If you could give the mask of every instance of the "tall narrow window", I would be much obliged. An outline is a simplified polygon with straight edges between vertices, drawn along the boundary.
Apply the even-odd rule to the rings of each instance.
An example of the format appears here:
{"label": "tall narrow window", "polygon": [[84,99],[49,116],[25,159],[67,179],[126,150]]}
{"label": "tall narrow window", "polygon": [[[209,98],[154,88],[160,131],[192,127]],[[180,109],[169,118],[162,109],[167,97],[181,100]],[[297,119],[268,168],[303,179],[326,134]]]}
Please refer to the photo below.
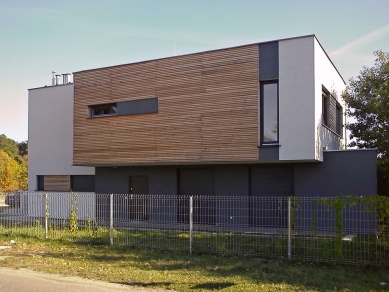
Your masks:
{"label": "tall narrow window", "polygon": [[260,91],[260,106],[261,110],[260,114],[261,118],[261,144],[266,145],[278,144],[278,81],[268,81],[266,82],[261,82]]}
{"label": "tall narrow window", "polygon": [[343,123],[342,125],[343,119],[343,113],[341,105],[338,103],[337,102],[336,109],[336,132],[338,135],[343,136],[342,133]]}
{"label": "tall narrow window", "polygon": [[327,126],[328,124],[328,98],[329,94],[325,91],[323,89],[322,94],[322,124]]}

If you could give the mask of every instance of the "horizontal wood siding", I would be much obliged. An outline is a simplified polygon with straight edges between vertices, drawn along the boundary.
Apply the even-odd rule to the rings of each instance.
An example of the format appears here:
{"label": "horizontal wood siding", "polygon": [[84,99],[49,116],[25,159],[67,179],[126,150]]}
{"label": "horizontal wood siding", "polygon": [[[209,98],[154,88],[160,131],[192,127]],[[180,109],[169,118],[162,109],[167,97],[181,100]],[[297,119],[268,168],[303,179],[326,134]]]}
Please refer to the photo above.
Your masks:
{"label": "horizontal wood siding", "polygon": [[[258,45],[251,45],[242,47],[215,51],[139,63],[79,72],[74,75],[75,98],[74,105],[74,165],[113,165],[220,162],[245,161],[258,161]],[[149,98],[158,97],[159,113],[151,114],[97,118],[88,118],[88,106],[92,105]]]}
{"label": "horizontal wood siding", "polygon": [[71,191],[70,175],[45,175],[44,178],[44,190],[47,191]]}

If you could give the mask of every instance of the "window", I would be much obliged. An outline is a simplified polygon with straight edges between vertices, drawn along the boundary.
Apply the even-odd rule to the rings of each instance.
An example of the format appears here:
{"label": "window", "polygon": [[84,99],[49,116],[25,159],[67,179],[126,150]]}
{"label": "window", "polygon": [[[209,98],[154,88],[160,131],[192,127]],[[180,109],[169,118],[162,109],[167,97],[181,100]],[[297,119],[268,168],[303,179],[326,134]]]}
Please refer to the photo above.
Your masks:
{"label": "window", "polygon": [[267,81],[265,82],[261,82],[260,89],[260,106],[261,128],[261,145],[271,145],[278,144],[278,81]]}
{"label": "window", "polygon": [[322,124],[327,126],[328,124],[328,99],[329,93],[327,92],[323,89],[322,94]]}
{"label": "window", "polygon": [[99,105],[94,106],[90,106],[90,117],[108,116],[117,115],[117,104],[115,103],[111,104]]}
{"label": "window", "polygon": [[37,190],[40,191],[44,190],[44,176],[42,175],[38,175],[37,178]]}
{"label": "window", "polygon": [[93,118],[94,117],[118,116],[144,114],[158,113],[158,97],[154,97],[150,98],[135,100],[118,102],[116,103],[97,105],[89,106],[89,116]]}
{"label": "window", "polygon": [[326,90],[323,85],[322,92],[322,124],[327,128],[338,135],[342,136],[343,120],[343,111],[342,107],[335,97]]}
{"label": "window", "polygon": [[341,105],[338,103],[337,102],[336,111],[336,132],[337,134],[342,136],[342,132],[343,122],[342,124],[343,118],[343,113]]}

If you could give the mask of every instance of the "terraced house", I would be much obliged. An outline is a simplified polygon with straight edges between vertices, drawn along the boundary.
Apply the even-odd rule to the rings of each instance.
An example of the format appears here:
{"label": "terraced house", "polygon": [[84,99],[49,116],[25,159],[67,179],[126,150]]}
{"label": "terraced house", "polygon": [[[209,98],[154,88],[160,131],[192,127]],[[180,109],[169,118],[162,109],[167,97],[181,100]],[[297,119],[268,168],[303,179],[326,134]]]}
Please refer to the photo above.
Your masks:
{"label": "terraced house", "polygon": [[[376,150],[346,149],[345,105],[341,97],[345,82],[314,35],[310,35],[160,59],[82,71],[73,73],[73,83],[29,89],[29,190],[64,191],[88,191],[100,193],[232,196],[306,196],[367,195],[376,193]],[[216,207],[209,204],[207,208],[211,214]]]}

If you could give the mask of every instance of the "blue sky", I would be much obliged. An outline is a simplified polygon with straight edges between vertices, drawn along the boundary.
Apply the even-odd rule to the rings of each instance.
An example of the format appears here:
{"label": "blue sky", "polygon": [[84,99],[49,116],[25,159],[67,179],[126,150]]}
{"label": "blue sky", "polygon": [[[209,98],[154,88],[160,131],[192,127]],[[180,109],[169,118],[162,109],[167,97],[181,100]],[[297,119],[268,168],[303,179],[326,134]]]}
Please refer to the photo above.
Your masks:
{"label": "blue sky", "polygon": [[389,53],[389,0],[320,0],[275,0],[271,1],[253,0],[187,0],[106,0],[49,1],[43,0],[0,0],[0,132],[17,141],[22,141],[28,139],[28,89],[51,84],[52,71],[63,73],[171,56],[191,53],[264,41],[310,34],[315,34],[344,78],[356,77],[363,66],[372,66],[374,62],[373,51],[381,49]]}

